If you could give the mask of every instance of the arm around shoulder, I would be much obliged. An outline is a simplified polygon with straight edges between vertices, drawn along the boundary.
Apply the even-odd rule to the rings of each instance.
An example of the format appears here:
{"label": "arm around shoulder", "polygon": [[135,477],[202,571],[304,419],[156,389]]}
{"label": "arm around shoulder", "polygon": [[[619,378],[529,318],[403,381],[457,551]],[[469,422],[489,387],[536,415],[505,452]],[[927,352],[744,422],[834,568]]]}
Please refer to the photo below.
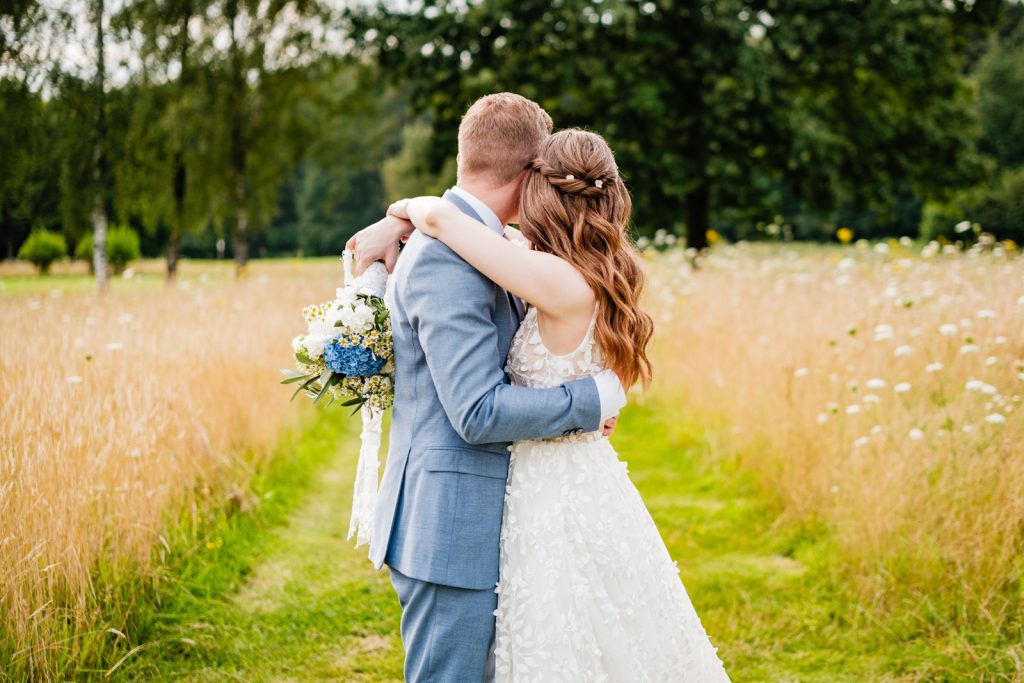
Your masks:
{"label": "arm around shoulder", "polygon": [[595,382],[589,378],[550,389],[531,389],[509,385],[503,368],[506,349],[499,349],[498,331],[492,318],[498,287],[443,244],[432,242],[424,246],[417,259],[415,270],[425,269],[423,273],[411,272],[405,283],[405,300],[411,323],[418,336],[438,395],[450,422],[462,438],[472,444],[495,443],[520,439],[553,437],[577,430],[590,431],[598,429],[601,421],[601,401]]}

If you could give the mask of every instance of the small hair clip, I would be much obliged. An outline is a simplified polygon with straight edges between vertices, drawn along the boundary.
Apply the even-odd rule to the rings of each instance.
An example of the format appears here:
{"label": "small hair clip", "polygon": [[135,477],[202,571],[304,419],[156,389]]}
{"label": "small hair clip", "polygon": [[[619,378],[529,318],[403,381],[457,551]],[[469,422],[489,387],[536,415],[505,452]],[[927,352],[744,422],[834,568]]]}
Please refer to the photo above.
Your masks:
{"label": "small hair clip", "polygon": [[594,186],[599,189],[603,187],[603,181],[600,179],[598,179],[594,181]]}
{"label": "small hair clip", "polygon": [[565,179],[569,181],[575,180],[575,176],[571,174],[565,176]]}

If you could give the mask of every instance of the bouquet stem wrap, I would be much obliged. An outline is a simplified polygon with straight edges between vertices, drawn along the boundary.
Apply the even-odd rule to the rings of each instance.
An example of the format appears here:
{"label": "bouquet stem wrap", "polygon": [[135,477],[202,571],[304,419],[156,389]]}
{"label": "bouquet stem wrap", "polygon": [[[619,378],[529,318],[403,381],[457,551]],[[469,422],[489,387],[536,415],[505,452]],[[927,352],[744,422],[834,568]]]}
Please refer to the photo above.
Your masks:
{"label": "bouquet stem wrap", "polygon": [[360,451],[355,480],[351,516],[347,539],[356,538],[356,547],[371,542],[374,514],[379,482],[379,454],[382,430],[382,414],[365,405],[361,408],[362,426]]}
{"label": "bouquet stem wrap", "polygon": [[[355,535],[357,547],[371,542],[374,513],[379,488],[379,454],[382,430],[382,411],[373,409],[369,404],[364,404],[360,410],[362,422],[361,443],[354,487],[351,516],[347,539],[351,540]],[[381,263],[373,263],[361,277],[355,278],[352,271],[353,255],[347,251],[343,255],[345,287],[357,287],[361,293],[384,297],[387,279],[387,272]]]}

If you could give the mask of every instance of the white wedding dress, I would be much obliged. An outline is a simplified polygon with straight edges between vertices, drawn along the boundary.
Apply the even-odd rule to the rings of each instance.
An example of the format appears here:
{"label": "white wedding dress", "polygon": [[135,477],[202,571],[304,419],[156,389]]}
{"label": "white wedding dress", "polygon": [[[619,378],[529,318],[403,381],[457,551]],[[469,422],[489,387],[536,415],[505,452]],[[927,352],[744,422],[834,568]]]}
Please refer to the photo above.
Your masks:
{"label": "white wedding dress", "polygon": [[[729,680],[678,576],[678,571],[627,471],[607,439],[597,432],[547,440],[519,441],[512,446],[501,538],[501,573],[496,614],[496,681],[521,683],[608,681],[626,683],[679,681],[709,683]],[[562,357],[548,352],[540,338],[535,307],[529,309],[513,342],[506,368],[515,384],[534,387],[551,387],[599,372],[604,365],[593,339],[594,322],[577,350]]]}

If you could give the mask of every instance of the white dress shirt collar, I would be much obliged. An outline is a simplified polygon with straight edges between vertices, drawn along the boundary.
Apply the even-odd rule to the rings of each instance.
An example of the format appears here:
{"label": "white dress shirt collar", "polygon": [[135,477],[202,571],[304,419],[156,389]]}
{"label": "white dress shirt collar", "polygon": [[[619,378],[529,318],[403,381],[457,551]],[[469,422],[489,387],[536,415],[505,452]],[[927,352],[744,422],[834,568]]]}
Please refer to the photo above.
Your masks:
{"label": "white dress shirt collar", "polygon": [[472,207],[486,225],[500,234],[504,234],[504,226],[497,216],[486,204],[464,189],[456,185],[451,188],[451,192],[457,195]]}

